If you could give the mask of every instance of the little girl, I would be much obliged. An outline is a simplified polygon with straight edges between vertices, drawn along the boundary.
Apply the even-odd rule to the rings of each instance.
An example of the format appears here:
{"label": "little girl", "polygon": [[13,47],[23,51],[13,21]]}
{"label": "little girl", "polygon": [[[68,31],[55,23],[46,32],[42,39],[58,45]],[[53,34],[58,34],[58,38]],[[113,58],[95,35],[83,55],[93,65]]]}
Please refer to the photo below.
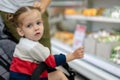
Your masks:
{"label": "little girl", "polygon": [[[41,38],[43,34],[44,30],[43,22],[42,19],[41,14],[41,10],[38,8],[28,6],[26,7],[22,7],[16,11],[16,12],[13,17],[13,21],[16,26],[17,31],[21,38],[15,49],[13,56],[13,59],[10,68],[10,80],[31,80],[31,77],[32,73],[37,66],[40,62],[44,62],[50,67],[55,68],[57,66],[64,64],[69,61],[80,58],[84,57],[83,56],[83,48],[80,48],[74,51],[73,53],[65,55],[63,54],[58,55],[54,55],[50,54],[50,50],[46,47],[42,45],[42,44],[38,42]],[[53,72],[48,73],[48,71],[46,70],[40,75],[40,79],[43,80],[69,80],[58,70],[57,70]]]}

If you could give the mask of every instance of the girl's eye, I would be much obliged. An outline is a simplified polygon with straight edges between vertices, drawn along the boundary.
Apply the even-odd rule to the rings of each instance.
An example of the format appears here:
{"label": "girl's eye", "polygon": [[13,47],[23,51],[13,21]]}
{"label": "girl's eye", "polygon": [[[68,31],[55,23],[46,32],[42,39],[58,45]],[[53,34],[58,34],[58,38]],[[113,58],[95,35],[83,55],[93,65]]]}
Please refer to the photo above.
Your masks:
{"label": "girl's eye", "polygon": [[26,26],[28,27],[26,28],[31,28],[33,26],[30,24]]}
{"label": "girl's eye", "polygon": [[35,24],[40,25],[42,23],[39,21]]}

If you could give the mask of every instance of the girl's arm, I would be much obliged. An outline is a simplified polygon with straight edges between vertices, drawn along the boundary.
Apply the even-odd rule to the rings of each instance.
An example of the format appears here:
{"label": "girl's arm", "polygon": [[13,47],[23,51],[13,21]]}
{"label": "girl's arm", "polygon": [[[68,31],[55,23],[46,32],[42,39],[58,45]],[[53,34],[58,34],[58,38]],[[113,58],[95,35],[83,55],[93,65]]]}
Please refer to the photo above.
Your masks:
{"label": "girl's arm", "polygon": [[[49,56],[46,60],[47,61],[45,61],[48,65],[53,67],[61,65],[67,63],[65,62],[73,61],[71,60],[82,58],[84,54],[83,55],[84,50],[83,52],[83,47],[81,47],[77,49],[72,53],[66,55],[66,56],[62,54],[56,55],[52,56],[54,55]],[[53,66],[53,65],[54,65],[55,66]]]}
{"label": "girl's arm", "polygon": [[50,54],[50,52],[48,48],[43,46],[44,45],[38,44],[36,45],[31,49],[29,54],[33,60],[34,59],[36,61],[40,62],[45,61],[45,62],[49,67],[53,67],[53,68],[60,65],[65,64],[65,63],[75,59],[82,58],[83,56],[83,48],[79,48],[74,51],[73,53],[65,55],[64,54],[54,55]]}

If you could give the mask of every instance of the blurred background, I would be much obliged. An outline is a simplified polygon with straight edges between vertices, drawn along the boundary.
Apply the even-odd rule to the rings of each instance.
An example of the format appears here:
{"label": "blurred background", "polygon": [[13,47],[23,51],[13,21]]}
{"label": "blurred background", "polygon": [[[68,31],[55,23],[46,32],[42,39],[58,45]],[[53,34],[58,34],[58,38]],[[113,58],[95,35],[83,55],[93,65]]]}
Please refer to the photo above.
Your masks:
{"label": "blurred background", "polygon": [[61,52],[65,54],[66,54],[83,45],[85,49],[84,54],[85,54],[83,59],[80,59],[69,62],[70,67],[78,74],[76,80],[120,80],[120,0],[71,0],[52,0],[52,2],[48,9],[49,16],[49,20],[51,36],[52,51],[54,54],[58,54]]}

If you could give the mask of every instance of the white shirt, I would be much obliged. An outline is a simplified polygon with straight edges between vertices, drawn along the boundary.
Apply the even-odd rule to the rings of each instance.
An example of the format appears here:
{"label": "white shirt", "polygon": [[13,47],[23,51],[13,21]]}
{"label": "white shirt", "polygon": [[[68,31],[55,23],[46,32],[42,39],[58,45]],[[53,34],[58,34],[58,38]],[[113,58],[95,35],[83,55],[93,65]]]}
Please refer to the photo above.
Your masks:
{"label": "white shirt", "polygon": [[17,44],[13,55],[14,57],[18,57],[19,59],[32,62],[37,61],[41,61],[39,62],[44,61],[45,61],[45,60],[50,54],[50,52],[48,48],[43,46],[43,45],[38,42],[33,41],[26,38],[21,38],[19,43]]}
{"label": "white shirt", "polygon": [[33,4],[33,2],[37,1],[41,1],[39,0],[0,0],[0,11],[8,12],[9,13],[13,13],[19,8],[23,6],[32,6]]}

